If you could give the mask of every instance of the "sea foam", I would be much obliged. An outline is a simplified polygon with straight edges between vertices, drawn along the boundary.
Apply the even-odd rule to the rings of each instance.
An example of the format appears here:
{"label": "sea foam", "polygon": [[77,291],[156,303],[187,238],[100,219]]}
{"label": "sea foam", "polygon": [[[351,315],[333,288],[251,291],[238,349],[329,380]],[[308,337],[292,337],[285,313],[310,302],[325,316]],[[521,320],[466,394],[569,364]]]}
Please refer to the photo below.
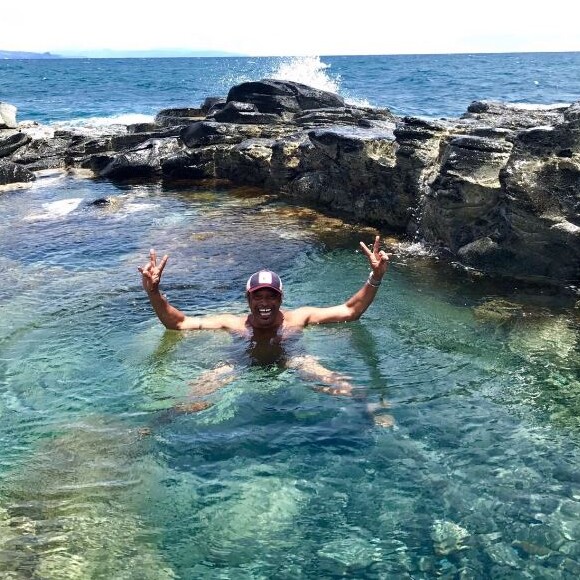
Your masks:
{"label": "sea foam", "polygon": [[73,211],[78,208],[83,198],[70,198],[42,204],[44,212],[36,214],[30,214],[22,218],[26,221],[35,221],[55,219],[66,216]]}
{"label": "sea foam", "polygon": [[128,113],[126,114],[116,115],[108,117],[99,117],[79,118],[51,123],[51,127],[55,129],[66,130],[73,130],[77,133],[93,136],[104,134],[109,134],[112,132],[125,133],[127,125],[137,123],[144,123],[153,122],[154,118],[152,115],[139,114],[135,113]]}
{"label": "sea foam", "polygon": [[277,67],[271,74],[272,78],[280,80],[292,81],[304,84],[318,89],[335,93],[339,93],[340,89],[340,76],[338,75],[333,78],[329,73],[330,65],[326,64],[321,61],[319,56],[306,56],[304,57],[296,57],[282,58]]}
{"label": "sea foam", "polygon": [[[302,57],[296,57],[282,58],[277,67],[270,75],[274,79],[298,82],[318,89],[338,94],[341,94],[341,77],[338,73],[334,75],[330,73],[331,65],[322,62],[319,56],[304,56]],[[348,104],[360,106],[370,106],[368,100],[354,97],[343,91],[342,95]]]}

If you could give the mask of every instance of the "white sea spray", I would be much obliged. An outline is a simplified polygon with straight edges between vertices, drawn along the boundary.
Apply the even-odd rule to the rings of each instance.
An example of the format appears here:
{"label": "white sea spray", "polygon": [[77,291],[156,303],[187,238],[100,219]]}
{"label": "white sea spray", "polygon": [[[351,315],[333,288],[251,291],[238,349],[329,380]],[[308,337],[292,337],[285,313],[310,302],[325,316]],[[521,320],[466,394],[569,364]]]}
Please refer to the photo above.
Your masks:
{"label": "white sea spray", "polygon": [[126,126],[130,124],[153,122],[154,117],[151,115],[132,113],[102,117],[76,118],[65,121],[56,121],[49,126],[54,130],[71,130],[77,133],[89,136],[96,136],[114,133],[121,134],[126,132]]}
{"label": "white sea spray", "polygon": [[397,255],[416,256],[422,256],[426,257],[435,255],[434,251],[427,246],[420,242],[401,242],[397,245],[396,252]]}
{"label": "white sea spray", "polygon": [[342,95],[347,103],[359,106],[370,106],[369,101],[351,96],[343,91],[341,85],[342,80],[340,75],[330,73],[331,65],[324,63],[319,56],[303,56],[299,57],[294,57],[282,58],[276,68],[270,75],[274,79],[298,82],[322,90]]}
{"label": "white sea spray", "polygon": [[271,75],[274,79],[298,82],[318,89],[336,93],[340,93],[340,84],[341,80],[339,75],[332,77],[329,73],[330,65],[323,63],[319,56],[304,56],[300,57],[282,58]]}
{"label": "white sea spray", "polygon": [[43,212],[39,213],[30,214],[24,217],[24,221],[36,221],[56,219],[63,217],[76,210],[82,201],[82,198],[72,198],[70,199],[66,199],[45,203],[42,204]]}

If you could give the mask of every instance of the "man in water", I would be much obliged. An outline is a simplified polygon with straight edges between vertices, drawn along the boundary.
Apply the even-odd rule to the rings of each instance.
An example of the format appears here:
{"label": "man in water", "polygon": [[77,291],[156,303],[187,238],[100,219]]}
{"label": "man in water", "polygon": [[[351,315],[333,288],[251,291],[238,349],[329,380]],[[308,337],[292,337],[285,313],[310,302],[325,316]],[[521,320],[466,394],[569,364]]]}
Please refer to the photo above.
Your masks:
{"label": "man in water", "polygon": [[[304,306],[293,310],[285,310],[281,308],[283,297],[283,284],[278,275],[268,270],[256,272],[249,278],[246,287],[246,296],[250,311],[248,315],[220,314],[197,317],[188,316],[170,304],[161,293],[159,288],[161,277],[168,260],[166,254],[158,264],[155,250],[151,249],[148,263],[137,269],[141,272],[143,287],[157,316],[167,329],[183,331],[204,330],[225,330],[250,340],[252,359],[269,364],[277,357],[286,367],[296,369],[304,376],[324,384],[319,390],[334,395],[351,395],[352,387],[346,376],[326,369],[313,356],[305,355],[286,357],[279,357],[282,341],[309,325],[345,322],[358,320],[373,302],[389,263],[389,255],[380,249],[380,238],[376,235],[372,249],[360,241],[360,247],[370,265],[371,273],[360,289],[343,304],[327,307]],[[198,397],[204,397],[235,378],[234,369],[231,365],[223,365],[206,373],[196,381],[192,394]],[[197,411],[210,405],[206,402],[199,401],[188,406],[186,410]]]}

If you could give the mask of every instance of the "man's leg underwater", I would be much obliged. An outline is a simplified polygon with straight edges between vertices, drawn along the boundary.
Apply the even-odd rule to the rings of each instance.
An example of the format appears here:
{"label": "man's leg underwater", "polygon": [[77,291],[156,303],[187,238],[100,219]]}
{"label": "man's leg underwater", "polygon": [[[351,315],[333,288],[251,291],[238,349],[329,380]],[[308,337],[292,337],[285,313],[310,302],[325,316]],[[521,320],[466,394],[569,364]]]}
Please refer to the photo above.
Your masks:
{"label": "man's leg underwater", "polygon": [[173,407],[174,411],[185,413],[192,413],[201,411],[208,408],[213,404],[205,398],[235,380],[237,376],[234,365],[224,363],[214,368],[204,372],[194,381],[190,385],[190,391],[187,400]]}
{"label": "man's leg underwater", "polygon": [[[340,373],[330,370],[325,367],[312,355],[301,355],[292,357],[287,361],[286,366],[289,368],[297,371],[301,377],[309,381],[314,381],[325,384],[313,386],[313,390],[336,396],[347,396],[352,397],[354,388],[349,377]],[[381,413],[381,411],[389,407],[388,403],[381,399],[380,403],[367,403],[366,409],[371,416],[374,423],[379,426],[388,428],[394,426],[395,421],[393,415]]]}
{"label": "man's leg underwater", "polygon": [[312,387],[315,390],[337,396],[352,396],[353,387],[348,377],[340,373],[330,370],[325,367],[312,355],[301,355],[290,358],[286,363],[287,367],[297,371],[301,377],[309,381],[316,381],[325,384]]}

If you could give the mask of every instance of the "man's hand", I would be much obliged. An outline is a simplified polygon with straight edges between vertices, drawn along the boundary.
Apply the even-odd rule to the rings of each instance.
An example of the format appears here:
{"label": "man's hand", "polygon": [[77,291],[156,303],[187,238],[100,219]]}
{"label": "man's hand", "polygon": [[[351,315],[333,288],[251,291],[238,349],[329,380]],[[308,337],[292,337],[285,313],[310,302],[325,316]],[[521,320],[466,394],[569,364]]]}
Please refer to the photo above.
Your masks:
{"label": "man's hand", "polygon": [[156,251],[152,248],[149,255],[149,261],[144,267],[137,267],[142,276],[142,284],[145,291],[149,294],[159,292],[159,285],[162,273],[168,259],[168,255],[164,255],[158,266],[157,264]]}
{"label": "man's hand", "polygon": [[376,235],[372,251],[366,244],[361,241],[360,244],[361,249],[366,256],[369,262],[369,264],[372,270],[372,275],[375,280],[380,281],[386,272],[389,264],[389,254],[382,250],[380,250],[380,236]]}

